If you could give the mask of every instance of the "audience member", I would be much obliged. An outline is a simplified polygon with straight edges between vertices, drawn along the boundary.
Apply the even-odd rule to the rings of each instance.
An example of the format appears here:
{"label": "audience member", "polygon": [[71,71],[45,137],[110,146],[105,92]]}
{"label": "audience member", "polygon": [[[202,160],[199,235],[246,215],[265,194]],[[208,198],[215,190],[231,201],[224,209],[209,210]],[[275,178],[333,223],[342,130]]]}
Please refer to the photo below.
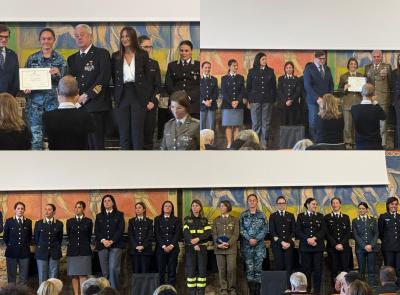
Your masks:
{"label": "audience member", "polygon": [[372,288],[365,282],[360,280],[356,280],[352,283],[351,283],[346,294],[347,295],[372,295]]}
{"label": "audience member", "polygon": [[381,286],[377,286],[373,287],[373,293],[377,295],[380,294],[390,293],[394,293],[398,291],[400,289],[399,288],[396,284],[397,277],[396,276],[396,272],[394,268],[390,266],[385,266],[381,268],[380,273],[380,278]]}
{"label": "audience member", "polygon": [[200,150],[214,150],[218,149],[214,146],[214,138],[215,134],[213,130],[209,129],[202,129],[200,132]]}

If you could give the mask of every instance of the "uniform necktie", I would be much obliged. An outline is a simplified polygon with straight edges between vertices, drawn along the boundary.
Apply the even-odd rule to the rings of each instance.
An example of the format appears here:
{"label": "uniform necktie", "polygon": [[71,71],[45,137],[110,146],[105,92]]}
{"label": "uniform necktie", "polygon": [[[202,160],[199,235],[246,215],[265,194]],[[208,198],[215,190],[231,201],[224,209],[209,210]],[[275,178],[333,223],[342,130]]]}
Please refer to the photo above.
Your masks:
{"label": "uniform necktie", "polygon": [[21,227],[22,225],[22,219],[20,218],[18,218],[18,223]]}
{"label": "uniform necktie", "polygon": [[282,211],[280,211],[280,216],[283,217],[284,217],[284,212]]}
{"label": "uniform necktie", "polygon": [[319,71],[322,78],[324,78],[324,70],[322,65],[319,66]]}
{"label": "uniform necktie", "polygon": [[0,67],[3,71],[5,62],[4,55],[4,50],[2,49],[0,49]]}
{"label": "uniform necktie", "polygon": [[374,65],[375,70],[378,70],[378,65]]}
{"label": "uniform necktie", "polygon": [[84,53],[83,51],[80,55],[81,58],[84,58],[86,55],[85,51]]}
{"label": "uniform necktie", "polygon": [[183,123],[181,122],[183,121],[177,120],[177,125],[178,127],[182,126]]}

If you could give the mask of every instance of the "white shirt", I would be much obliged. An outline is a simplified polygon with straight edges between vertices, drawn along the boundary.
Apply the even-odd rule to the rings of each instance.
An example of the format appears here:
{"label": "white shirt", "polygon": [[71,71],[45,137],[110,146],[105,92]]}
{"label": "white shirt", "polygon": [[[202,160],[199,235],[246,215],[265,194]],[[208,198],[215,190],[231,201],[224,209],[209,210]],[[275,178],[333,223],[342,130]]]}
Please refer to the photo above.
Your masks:
{"label": "white shirt", "polygon": [[80,56],[83,52],[85,55],[88,53],[92,46],[92,44],[90,44],[88,48],[87,48],[83,51],[80,50]]}
{"label": "white shirt", "polygon": [[135,57],[133,57],[131,62],[129,65],[127,62],[125,58],[124,57],[123,72],[123,77],[124,83],[131,82],[135,82]]}
{"label": "white shirt", "polygon": [[52,224],[54,220],[54,218],[51,219],[45,218],[45,222],[47,223],[51,222]]}
{"label": "white shirt", "polygon": [[113,211],[113,209],[109,210],[106,210],[106,214],[111,214]]}
{"label": "white shirt", "polygon": [[71,102],[63,102],[59,103],[58,109],[72,109],[76,108],[76,104],[75,104]]}
{"label": "white shirt", "polygon": [[15,216],[15,218],[17,221],[18,223],[20,219],[23,223],[24,218],[22,215],[21,217]]}
{"label": "white shirt", "polygon": [[361,102],[361,104],[371,104],[375,105],[379,103],[377,101],[371,102],[371,101],[367,99],[363,99]]}
{"label": "white shirt", "polygon": [[191,58],[189,58],[189,59],[185,61],[184,59],[181,59],[181,62],[182,64],[186,63],[186,65],[189,65],[191,61]]}

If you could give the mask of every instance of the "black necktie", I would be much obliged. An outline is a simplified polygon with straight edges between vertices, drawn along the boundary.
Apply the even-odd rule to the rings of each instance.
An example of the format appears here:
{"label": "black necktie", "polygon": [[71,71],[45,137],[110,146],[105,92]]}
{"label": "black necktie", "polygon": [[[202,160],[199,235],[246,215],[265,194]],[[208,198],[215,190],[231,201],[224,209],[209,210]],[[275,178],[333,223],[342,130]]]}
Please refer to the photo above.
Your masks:
{"label": "black necktie", "polygon": [[281,218],[282,217],[284,217],[284,212],[282,210],[280,213]]}
{"label": "black necktie", "polygon": [[22,225],[22,219],[20,218],[18,218],[18,222],[21,227]]}
{"label": "black necktie", "polygon": [[81,58],[83,59],[86,55],[85,51],[84,53],[83,51],[80,55]]}
{"label": "black necktie", "polygon": [[322,65],[319,66],[319,71],[321,75],[322,78],[324,78],[324,70]]}
{"label": "black necktie", "polygon": [[4,53],[6,52],[2,49],[0,49],[0,69],[2,69],[3,71],[5,62]]}

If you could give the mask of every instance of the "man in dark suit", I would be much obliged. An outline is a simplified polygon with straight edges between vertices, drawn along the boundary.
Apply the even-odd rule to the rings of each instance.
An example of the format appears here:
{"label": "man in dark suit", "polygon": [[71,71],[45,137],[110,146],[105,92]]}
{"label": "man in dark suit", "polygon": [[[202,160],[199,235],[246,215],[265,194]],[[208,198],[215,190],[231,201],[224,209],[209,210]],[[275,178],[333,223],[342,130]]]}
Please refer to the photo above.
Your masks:
{"label": "man in dark suit", "polygon": [[200,94],[199,88],[200,82],[200,62],[192,59],[192,55],[193,45],[191,41],[187,40],[184,40],[179,43],[180,59],[169,63],[165,79],[165,83],[169,96],[176,91],[185,90],[190,98],[190,114],[193,118],[200,119],[200,104],[199,100]]}
{"label": "man in dark suit", "polygon": [[333,285],[337,275],[342,271],[348,272],[350,270],[349,265],[350,253],[351,249],[349,245],[349,239],[351,235],[351,229],[349,216],[346,214],[344,214],[340,211],[341,207],[341,200],[337,197],[332,197],[331,202],[332,212],[324,216],[324,220],[326,225],[327,230],[326,234],[327,240],[327,250],[331,263],[332,268],[331,270],[331,274]]}
{"label": "man in dark suit", "polygon": [[385,266],[381,268],[380,273],[380,278],[381,286],[375,286],[373,289],[373,293],[374,295],[385,294],[393,294],[400,290],[399,286],[396,285],[396,279],[397,281],[396,273],[394,268],[390,266]]}
{"label": "man in dark suit", "polygon": [[81,108],[76,108],[76,102],[79,97],[79,91],[77,81],[74,77],[68,75],[62,78],[59,82],[57,91],[59,104],[58,109],[49,112],[45,112],[43,116],[44,130],[48,137],[49,147],[50,150],[86,150],[88,147],[88,135],[96,130],[93,119],[90,114]]}
{"label": "man in dark suit", "polygon": [[361,92],[363,99],[360,104],[352,106],[351,111],[356,133],[355,137],[356,149],[369,150],[382,150],[382,141],[380,129],[380,124],[381,120],[385,120],[386,116],[384,111],[376,101],[374,95],[374,86],[367,82],[363,87]]}
{"label": "man in dark suit", "polygon": [[[154,132],[156,124],[156,120],[158,105],[159,100],[161,96],[161,76],[159,62],[151,58],[149,58],[149,69],[148,78],[150,89],[151,95],[146,107],[147,109],[145,116],[144,131],[144,150],[153,150],[153,142]],[[138,39],[140,45],[142,49],[146,51],[150,55],[152,51],[153,46],[152,41],[149,37],[145,35],[141,35]]]}
{"label": "man in dark suit", "polygon": [[271,237],[271,247],[273,252],[275,265],[275,270],[280,271],[287,270],[288,282],[292,271],[293,261],[293,254],[295,235],[295,226],[296,224],[294,216],[292,213],[286,211],[287,206],[287,202],[284,196],[279,196],[276,201],[277,207],[278,210],[270,215],[269,223],[270,227],[269,226]]}
{"label": "man in dark suit", "polygon": [[19,67],[18,58],[15,52],[8,48],[7,49],[8,42],[10,35],[10,30],[5,24],[0,24],[0,93],[5,92],[9,93],[14,96],[16,95],[19,88]]}
{"label": "man in dark suit", "polygon": [[317,100],[322,98],[323,95],[327,93],[333,93],[334,87],[333,80],[330,68],[326,64],[326,53],[323,51],[315,51],[315,57],[314,62],[305,68],[304,73],[304,85],[306,93],[306,99],[308,108],[309,128],[309,134],[311,139],[314,140],[315,138],[315,121],[318,113],[319,107],[318,108]]}
{"label": "man in dark suit", "polygon": [[106,127],[107,117],[112,107],[111,100],[108,89],[111,76],[111,62],[109,52],[102,48],[95,47],[92,43],[92,30],[87,24],[81,24],[75,27],[75,36],[79,51],[69,57],[67,61],[68,63],[69,73],[77,79],[79,90],[79,102],[84,110],[88,111],[93,117],[97,130],[89,135],[89,149],[93,149],[100,150],[105,148],[104,141]]}

